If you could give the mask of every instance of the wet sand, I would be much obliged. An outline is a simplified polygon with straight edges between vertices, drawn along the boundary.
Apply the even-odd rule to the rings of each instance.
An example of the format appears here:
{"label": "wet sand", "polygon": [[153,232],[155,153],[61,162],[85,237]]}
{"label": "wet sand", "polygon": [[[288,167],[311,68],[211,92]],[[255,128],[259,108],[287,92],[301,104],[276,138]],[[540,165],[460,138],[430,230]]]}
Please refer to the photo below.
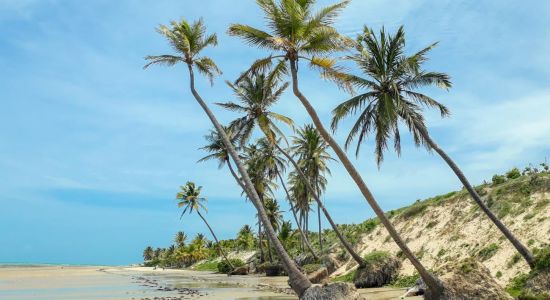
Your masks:
{"label": "wet sand", "polygon": [[[286,277],[244,276],[229,276],[207,272],[183,270],[167,270],[138,267],[109,267],[91,266],[87,267],[73,266],[9,266],[0,268],[0,299],[110,299],[151,299],[163,299],[167,300],[184,299],[229,300],[296,300],[297,296],[274,292],[278,289],[284,289],[288,287]],[[379,288],[381,289],[366,289],[359,291],[368,299],[395,299],[403,294],[403,289]]]}

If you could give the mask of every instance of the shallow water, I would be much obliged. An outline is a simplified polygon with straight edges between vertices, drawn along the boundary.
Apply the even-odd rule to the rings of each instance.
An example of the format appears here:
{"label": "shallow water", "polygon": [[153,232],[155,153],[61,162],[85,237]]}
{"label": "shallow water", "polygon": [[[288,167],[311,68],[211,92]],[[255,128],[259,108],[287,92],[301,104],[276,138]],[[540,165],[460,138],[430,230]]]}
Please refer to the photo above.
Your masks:
{"label": "shallow water", "polygon": [[[31,299],[35,300],[58,299],[135,299],[171,297],[182,297],[182,299],[198,299],[259,300],[288,300],[297,298],[277,294],[270,292],[256,290],[254,287],[260,279],[241,277],[228,280],[226,276],[197,274],[198,276],[186,274],[175,274],[171,273],[130,271],[123,269],[112,269],[104,270],[96,267],[24,266],[0,267],[0,299]],[[182,295],[174,291],[158,290],[165,287],[172,288],[186,288],[198,291],[200,295]]]}

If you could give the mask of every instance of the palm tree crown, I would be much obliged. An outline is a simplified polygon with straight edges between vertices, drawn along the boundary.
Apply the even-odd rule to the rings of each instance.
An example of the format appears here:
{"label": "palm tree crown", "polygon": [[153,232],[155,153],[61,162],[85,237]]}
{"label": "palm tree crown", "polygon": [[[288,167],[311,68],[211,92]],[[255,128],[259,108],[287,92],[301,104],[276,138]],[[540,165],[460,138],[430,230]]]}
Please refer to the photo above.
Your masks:
{"label": "palm tree crown", "polygon": [[322,138],[318,131],[311,124],[307,124],[302,128],[297,130],[297,135],[293,139],[293,144],[292,149],[293,153],[298,159],[298,164],[306,176],[311,179],[313,185],[317,190],[318,195],[325,188],[326,182],[325,174],[330,174],[330,170],[327,165],[327,161],[334,160],[327,151],[329,146]]}
{"label": "palm tree crown", "polygon": [[404,54],[405,41],[404,30],[401,26],[395,35],[387,34],[382,27],[379,37],[370,29],[365,26],[364,33],[357,38],[356,54],[348,56],[366,76],[366,78],[352,75],[348,75],[346,80],[356,87],[366,91],[338,105],[333,111],[332,129],[336,130],[339,122],[345,117],[360,112],[359,116],[350,131],[345,144],[346,148],[357,138],[356,156],[359,152],[360,147],[368,134],[374,133],[376,141],[375,146],[376,162],[380,164],[390,139],[393,139],[393,146],[399,155],[401,150],[400,141],[399,122],[404,122],[412,135],[416,146],[422,145],[429,147],[422,133],[426,131],[425,121],[422,115],[422,107],[433,107],[438,109],[442,117],[448,116],[449,111],[445,106],[430,97],[414,90],[424,87],[434,85],[441,88],[447,89],[451,87],[449,75],[442,73],[425,71],[422,67],[423,63],[427,60],[426,55],[437,43],[431,45],[410,56]]}
{"label": "palm tree crown", "polygon": [[199,212],[200,208],[201,208],[207,211],[206,206],[202,203],[206,202],[206,198],[200,196],[200,191],[201,193],[202,186],[197,186],[192,182],[187,182],[185,186],[180,186],[181,191],[177,193],[176,198],[179,202],[177,207],[184,208],[181,215],[182,217],[188,210],[190,214],[194,211]]}
{"label": "palm tree crown", "polygon": [[277,102],[282,94],[288,86],[288,83],[281,84],[279,73],[275,70],[268,72],[252,72],[243,77],[237,84],[227,83],[238,99],[240,104],[232,102],[218,104],[226,109],[245,114],[232,122],[228,125],[238,133],[241,145],[246,144],[249,140],[254,128],[258,126],[271,143],[274,143],[277,135],[284,137],[284,135],[274,122],[277,121],[281,122],[293,128],[293,121],[287,117],[269,110],[271,106]]}
{"label": "palm tree crown", "polygon": [[[204,137],[207,142],[206,146],[199,148],[209,153],[208,155],[200,159],[198,162],[203,162],[209,160],[218,160],[218,167],[221,168],[228,162],[229,158],[229,153],[227,148],[223,142],[221,137],[216,130],[210,130],[208,134],[204,136]],[[232,143],[236,143],[237,137],[236,132],[232,128],[228,126],[222,126],[227,135]]]}
{"label": "palm tree crown", "polygon": [[165,37],[177,55],[168,55],[146,56],[145,59],[149,61],[144,67],[145,69],[154,64],[158,64],[172,66],[178,63],[185,63],[190,67],[195,66],[198,71],[209,78],[211,84],[215,75],[221,74],[220,70],[211,58],[198,56],[201,51],[207,47],[217,45],[217,36],[214,34],[206,35],[206,30],[202,18],[191,24],[183,18],[180,22],[170,21],[171,28],[161,24],[156,30]]}
{"label": "palm tree crown", "polygon": [[[262,69],[271,65],[274,58],[279,60],[276,69],[286,73],[285,60],[295,61],[302,59],[309,61],[311,66],[319,68],[327,75],[335,74],[335,60],[324,56],[330,52],[346,50],[351,44],[349,39],[339,34],[332,25],[335,19],[349,1],[344,1],[321,8],[318,12],[313,12],[314,0],[257,0],[258,4],[264,13],[270,33],[244,24],[232,24],[227,32],[231,35],[237,36],[254,46],[280,53],[273,54],[266,58],[257,60],[250,70]],[[309,56],[302,56],[301,53]]]}

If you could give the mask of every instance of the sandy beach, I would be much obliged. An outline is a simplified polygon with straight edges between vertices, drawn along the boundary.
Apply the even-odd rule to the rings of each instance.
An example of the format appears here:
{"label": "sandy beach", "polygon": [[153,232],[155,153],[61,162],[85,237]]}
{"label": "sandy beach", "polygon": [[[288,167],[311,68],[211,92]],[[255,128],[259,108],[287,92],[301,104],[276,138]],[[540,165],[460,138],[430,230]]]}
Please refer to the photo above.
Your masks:
{"label": "sandy beach", "polygon": [[[283,300],[298,299],[294,296],[275,291],[287,287],[287,277],[241,276],[228,276],[214,273],[184,270],[156,269],[141,267],[66,266],[6,266],[0,268],[0,299],[143,299],[171,299],[240,300]],[[366,299],[395,299],[402,294],[403,289],[380,288],[360,290]]]}

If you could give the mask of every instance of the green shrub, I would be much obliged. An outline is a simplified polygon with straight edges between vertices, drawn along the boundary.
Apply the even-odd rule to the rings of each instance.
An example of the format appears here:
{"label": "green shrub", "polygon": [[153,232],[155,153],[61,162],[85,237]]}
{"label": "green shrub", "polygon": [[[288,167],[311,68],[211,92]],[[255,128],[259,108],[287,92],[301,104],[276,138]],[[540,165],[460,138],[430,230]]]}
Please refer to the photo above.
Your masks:
{"label": "green shrub", "polygon": [[353,271],[347,274],[338,276],[334,278],[333,279],[334,282],[352,282],[354,277],[355,277],[355,271]]}
{"label": "green shrub", "polygon": [[517,263],[521,259],[521,255],[519,253],[515,253],[511,258],[509,262],[507,263],[507,267],[510,268]]}
{"label": "green shrub", "polygon": [[312,273],[318,270],[324,266],[320,264],[307,264],[302,267],[304,271],[308,274]]}
{"label": "green shrub", "polygon": [[497,271],[496,276],[495,274],[496,278],[501,278],[503,274],[502,273],[501,271]]}
{"label": "green shrub", "polygon": [[217,271],[218,269],[218,263],[215,261],[206,261],[206,262],[199,264],[195,265],[193,268],[194,270],[201,271]]}
{"label": "green shrub", "polygon": [[499,246],[496,244],[493,243],[480,250],[477,255],[483,261],[484,261],[490,258],[495,255],[498,250],[499,250]]}
{"label": "green shrub", "polygon": [[504,176],[500,175],[495,175],[492,177],[492,181],[493,185],[496,185],[504,183],[506,180],[506,178]]}
{"label": "green shrub", "polygon": [[440,249],[437,254],[437,257],[441,257],[445,255],[446,254],[446,250],[444,249]]}
{"label": "green shrub", "polygon": [[512,169],[506,173],[506,177],[509,179],[515,179],[521,177],[521,173],[518,168],[514,168]]}
{"label": "green shrub", "polygon": [[408,276],[398,276],[390,285],[394,287],[398,287],[402,288],[411,287],[415,285],[417,280],[420,278],[419,274],[415,273],[415,274]]}
{"label": "green shrub", "polygon": [[[226,274],[231,272],[232,271],[233,271],[231,267],[227,261],[225,260],[221,260],[217,265],[218,272]],[[240,267],[245,265],[245,264],[242,260],[238,259],[230,259],[230,261],[234,268]]]}
{"label": "green shrub", "polygon": [[506,288],[506,290],[510,295],[514,297],[518,297],[521,293],[524,287],[527,280],[528,280],[529,276],[528,274],[521,274],[511,279],[509,283]]}
{"label": "green shrub", "polygon": [[364,260],[367,265],[372,264],[376,264],[387,260],[390,256],[390,254],[388,252],[384,251],[378,251],[376,250],[371,252],[364,257]]}
{"label": "green shrub", "polygon": [[535,252],[534,250],[535,258],[535,270],[550,270],[550,246],[547,246],[541,249],[537,249]]}

